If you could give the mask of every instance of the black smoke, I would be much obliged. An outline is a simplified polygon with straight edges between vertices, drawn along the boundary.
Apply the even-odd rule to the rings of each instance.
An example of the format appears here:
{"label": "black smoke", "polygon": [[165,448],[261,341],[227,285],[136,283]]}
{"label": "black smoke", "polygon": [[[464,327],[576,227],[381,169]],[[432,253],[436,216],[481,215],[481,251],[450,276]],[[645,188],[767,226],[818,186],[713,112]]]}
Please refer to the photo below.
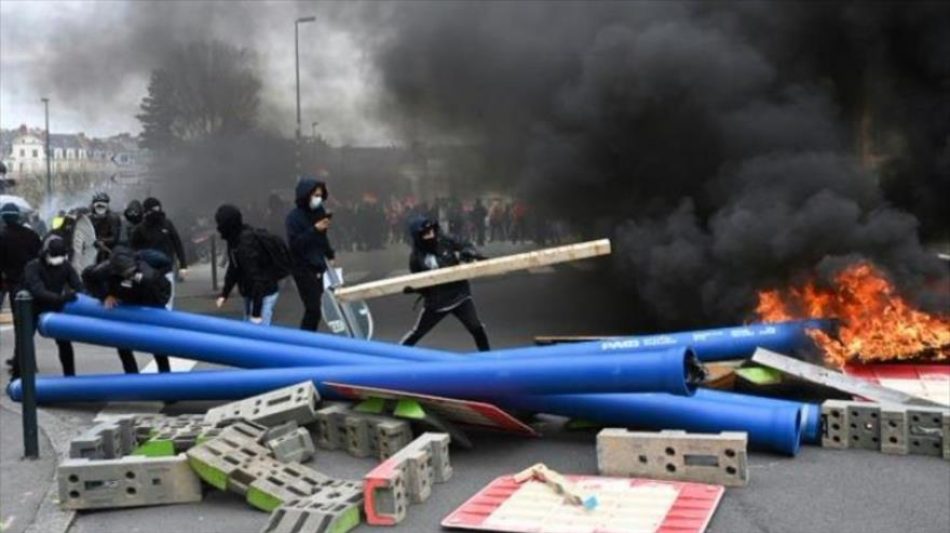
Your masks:
{"label": "black smoke", "polygon": [[950,129],[950,7],[942,3],[782,2],[686,3],[446,2],[401,4],[367,11],[385,100],[383,112],[394,124],[410,124],[412,135],[473,142],[517,183],[521,196],[553,216],[567,217],[575,228],[592,236],[608,233],[615,239],[613,281],[625,287],[643,322],[668,325],[727,322],[748,317],[758,289],[780,286],[814,273],[828,275],[833,265],[859,258],[870,259],[893,276],[907,295],[933,295],[934,282],[946,289],[946,268],[919,244],[921,228],[930,236],[946,235],[950,217],[942,206],[950,195],[947,163]]}

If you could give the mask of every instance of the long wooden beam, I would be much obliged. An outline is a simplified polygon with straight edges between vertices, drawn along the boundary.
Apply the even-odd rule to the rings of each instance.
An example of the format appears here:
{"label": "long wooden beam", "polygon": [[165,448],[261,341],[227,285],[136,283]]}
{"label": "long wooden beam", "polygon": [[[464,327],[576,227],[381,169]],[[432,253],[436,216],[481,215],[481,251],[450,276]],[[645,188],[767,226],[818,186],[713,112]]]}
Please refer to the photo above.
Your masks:
{"label": "long wooden beam", "polygon": [[335,290],[336,299],[346,301],[370,299],[403,292],[405,288],[418,289],[463,280],[499,275],[516,271],[611,254],[611,245],[608,239],[600,240],[573,244],[506,256],[450,267],[384,279],[348,287],[344,286]]}

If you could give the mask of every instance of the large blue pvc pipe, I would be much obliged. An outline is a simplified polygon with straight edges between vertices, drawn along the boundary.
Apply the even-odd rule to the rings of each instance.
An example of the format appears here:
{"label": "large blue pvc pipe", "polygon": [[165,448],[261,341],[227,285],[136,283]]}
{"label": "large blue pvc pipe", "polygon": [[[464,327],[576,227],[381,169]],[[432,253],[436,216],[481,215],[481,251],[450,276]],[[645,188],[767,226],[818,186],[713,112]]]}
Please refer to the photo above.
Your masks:
{"label": "large blue pvc pipe", "polygon": [[259,368],[361,364],[385,365],[391,363],[393,359],[298,346],[281,344],[237,337],[159,327],[145,324],[135,324],[54,313],[41,315],[38,330],[46,337],[154,353],[173,355],[219,364],[248,368]]}
{"label": "large blue pvc pipe", "polygon": [[821,429],[821,406],[816,404],[787,400],[735,393],[703,388],[696,390],[694,398],[701,401],[707,401],[731,404],[738,404],[758,406],[774,406],[800,409],[802,413],[801,417],[803,443],[819,443],[821,439],[820,433]]}
{"label": "large blue pvc pipe", "polygon": [[801,440],[801,409],[785,406],[769,406],[711,401],[693,397],[679,397],[666,394],[574,394],[568,395],[522,396],[501,400],[506,406],[533,411],[553,413],[607,424],[660,430],[675,429],[698,432],[746,431],[751,445],[795,456],[799,449]]}
{"label": "large blue pvc pipe", "polygon": [[[799,349],[810,341],[804,330],[813,328],[827,329],[832,322],[819,320],[808,320],[676,333],[625,337],[601,341],[563,344],[543,347],[528,347],[494,351],[472,356],[491,358],[569,356],[584,356],[602,353],[635,352],[677,347],[691,347],[702,361],[748,358],[758,346],[786,353]],[[276,326],[263,327],[235,320],[154,308],[127,306],[105,309],[97,300],[81,296],[77,301],[69,304],[64,308],[64,313],[138,324],[145,324],[302,346],[417,361],[432,360],[432,357],[448,355],[442,351],[303,331]]]}
{"label": "large blue pvc pipe", "polygon": [[[77,401],[234,400],[308,380],[313,380],[324,397],[338,397],[326,382],[385,388],[417,393],[454,397],[489,399],[504,396],[574,392],[662,391],[674,394],[691,395],[696,387],[689,381],[693,355],[689,350],[674,349],[664,351],[644,353],[636,358],[620,355],[593,358],[581,364],[567,358],[534,358],[527,360],[414,363],[367,366],[337,366],[208,371],[164,374],[86,376],[65,378],[42,378],[37,380],[37,400],[46,403]],[[20,400],[21,386],[18,379],[7,388],[12,399]]]}

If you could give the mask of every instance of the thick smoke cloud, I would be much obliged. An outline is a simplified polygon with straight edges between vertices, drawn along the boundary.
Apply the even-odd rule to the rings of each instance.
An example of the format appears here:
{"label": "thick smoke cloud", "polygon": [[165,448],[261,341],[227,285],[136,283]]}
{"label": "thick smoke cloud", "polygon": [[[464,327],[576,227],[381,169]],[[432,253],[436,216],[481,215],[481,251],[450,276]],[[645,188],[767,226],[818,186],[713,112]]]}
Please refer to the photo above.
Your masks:
{"label": "thick smoke cloud", "polygon": [[[574,227],[594,235],[610,231],[616,242],[614,278],[629,289],[645,320],[671,326],[746,319],[759,289],[783,285],[814,273],[830,276],[831,265],[866,257],[886,269],[909,295],[922,296],[921,287],[947,283],[945,268],[919,245],[917,218],[888,204],[891,197],[922,215],[931,234],[947,227],[947,212],[935,210],[929,195],[948,188],[946,156],[949,139],[950,8],[938,4],[780,3],[450,3],[407,4],[373,13],[390,32],[378,41],[376,57],[392,121],[412,125],[412,134],[476,142],[518,182],[521,194],[543,211],[572,220]],[[882,178],[891,196],[882,195]]]}

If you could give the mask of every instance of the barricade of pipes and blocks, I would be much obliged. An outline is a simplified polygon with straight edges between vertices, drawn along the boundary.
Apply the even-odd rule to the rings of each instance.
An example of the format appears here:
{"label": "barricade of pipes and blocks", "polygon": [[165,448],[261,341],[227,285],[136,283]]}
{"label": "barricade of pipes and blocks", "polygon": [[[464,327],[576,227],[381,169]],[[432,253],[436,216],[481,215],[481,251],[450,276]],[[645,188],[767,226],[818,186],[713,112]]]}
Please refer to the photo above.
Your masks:
{"label": "barricade of pipes and blocks", "polygon": [[[901,365],[899,376],[887,375],[887,364],[840,371],[804,362],[802,354],[815,349],[808,330],[832,331],[833,322],[818,320],[749,325],[712,330],[616,338],[540,339],[537,346],[465,355],[185,313],[127,306],[106,310],[97,301],[83,297],[58,313],[41,316],[38,330],[47,337],[178,356],[234,368],[163,374],[38,377],[35,389],[39,403],[216,400],[224,403],[201,414],[171,416],[148,414],[103,418],[75,439],[57,471],[60,502],[65,509],[85,510],[198,502],[206,490],[225,491],[271,516],[262,533],[344,532],[363,523],[372,526],[397,525],[454,476],[449,448],[472,447],[469,432],[491,430],[537,438],[533,415],[553,415],[599,428],[589,453],[596,454],[597,472],[559,473],[541,463],[498,477],[443,519],[443,527],[495,531],[704,531],[726,490],[748,490],[756,484],[747,462],[750,449],[794,457],[804,444],[844,450],[873,450],[888,454],[927,455],[950,461],[950,375],[947,365]],[[379,462],[360,479],[333,479],[319,470],[321,461],[342,453]],[[390,294],[394,285],[376,282],[368,291],[349,289],[350,295]],[[806,387],[822,404],[778,397]],[[14,400],[22,399],[21,382],[14,380],[7,391]]]}

